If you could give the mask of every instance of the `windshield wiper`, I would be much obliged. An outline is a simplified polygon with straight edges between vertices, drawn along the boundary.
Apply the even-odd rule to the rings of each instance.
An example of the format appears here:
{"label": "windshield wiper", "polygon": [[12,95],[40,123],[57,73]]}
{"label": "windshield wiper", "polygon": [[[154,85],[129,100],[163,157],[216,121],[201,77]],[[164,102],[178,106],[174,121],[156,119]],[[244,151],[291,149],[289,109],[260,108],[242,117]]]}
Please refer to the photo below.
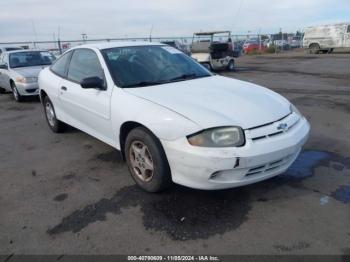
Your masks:
{"label": "windshield wiper", "polygon": [[183,74],[179,76],[172,78],[168,80],[170,82],[180,80],[192,79],[197,77],[198,76],[194,73],[190,73],[192,74]]}
{"label": "windshield wiper", "polygon": [[198,75],[194,73],[190,74],[184,74],[170,79],[167,81],[172,82],[186,80],[199,78],[211,76],[212,75]]}
{"label": "windshield wiper", "polygon": [[123,88],[138,87],[143,87],[153,85],[157,85],[167,83],[163,81],[153,81],[155,82],[149,81],[141,81],[133,84],[125,85],[124,84]]}

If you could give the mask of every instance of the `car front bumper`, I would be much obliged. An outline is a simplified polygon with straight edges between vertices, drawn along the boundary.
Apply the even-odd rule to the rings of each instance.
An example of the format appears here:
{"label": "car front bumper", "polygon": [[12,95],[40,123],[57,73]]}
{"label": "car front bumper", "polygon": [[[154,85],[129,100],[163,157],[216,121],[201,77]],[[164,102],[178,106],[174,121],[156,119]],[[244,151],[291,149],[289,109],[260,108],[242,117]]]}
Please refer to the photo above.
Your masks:
{"label": "car front bumper", "polygon": [[39,89],[38,82],[28,83],[21,83],[17,82],[15,83],[18,91],[21,96],[34,96],[39,95]]}
{"label": "car front bumper", "polygon": [[[243,147],[231,148],[208,148],[192,146],[188,143],[187,138],[183,138],[173,141],[161,140],[171,169],[172,177],[173,182],[196,189],[205,189],[209,190],[231,188],[246,185],[267,179],[285,172],[297,157],[308,138],[310,130],[310,126],[306,119],[302,117],[295,121],[295,114],[291,114],[288,121],[294,117],[295,122],[292,128],[283,134],[269,137],[257,140],[251,139],[251,131],[245,131],[246,137],[246,143]],[[262,127],[264,132],[270,127]],[[262,129],[254,132],[262,132]],[[275,122],[274,127],[279,124]]]}

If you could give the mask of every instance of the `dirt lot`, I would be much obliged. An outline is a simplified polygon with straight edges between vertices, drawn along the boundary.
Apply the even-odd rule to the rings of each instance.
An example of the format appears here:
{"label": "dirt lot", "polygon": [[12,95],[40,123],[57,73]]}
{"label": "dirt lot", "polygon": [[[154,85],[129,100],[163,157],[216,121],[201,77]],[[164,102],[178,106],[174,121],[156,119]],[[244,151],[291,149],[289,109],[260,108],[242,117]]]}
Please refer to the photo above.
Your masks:
{"label": "dirt lot", "polygon": [[237,60],[237,72],[224,74],[228,76],[260,84],[280,93],[295,103],[311,122],[312,132],[304,151],[287,173],[261,183],[236,189],[213,192],[193,190],[178,186],[161,194],[147,194],[136,187],[129,175],[126,166],[112,148],[74,128],[63,134],[53,134],[45,123],[42,107],[36,100],[16,104],[8,93],[0,97],[0,254],[213,254],[350,254],[350,54],[308,55],[301,53],[242,57]]}

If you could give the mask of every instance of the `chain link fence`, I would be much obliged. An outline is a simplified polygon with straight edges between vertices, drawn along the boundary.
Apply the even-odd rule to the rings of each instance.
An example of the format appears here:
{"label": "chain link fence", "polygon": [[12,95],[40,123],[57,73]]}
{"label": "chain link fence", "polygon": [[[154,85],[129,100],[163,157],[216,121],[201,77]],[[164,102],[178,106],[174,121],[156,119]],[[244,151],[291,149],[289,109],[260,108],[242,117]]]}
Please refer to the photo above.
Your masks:
{"label": "chain link fence", "polygon": [[[131,37],[123,38],[102,38],[90,39],[85,34],[84,39],[65,40],[65,39],[54,41],[30,41],[8,42],[0,42],[0,46],[12,47],[16,46],[17,47],[19,46],[28,49],[42,49],[54,51],[61,53],[70,48],[80,45],[90,43],[112,42],[119,41],[136,41],[159,42],[163,42],[176,41],[185,46],[189,48],[193,40],[193,36],[173,37],[143,37],[129,38]],[[232,42],[237,46],[241,48],[246,41],[256,41],[262,44],[269,39],[269,41],[275,41],[277,34],[265,34],[261,35],[255,34],[247,34],[245,35],[231,35]],[[214,36],[214,41],[226,41],[225,37],[221,36]],[[290,41],[293,34],[286,34],[281,37],[285,37],[285,41]]]}

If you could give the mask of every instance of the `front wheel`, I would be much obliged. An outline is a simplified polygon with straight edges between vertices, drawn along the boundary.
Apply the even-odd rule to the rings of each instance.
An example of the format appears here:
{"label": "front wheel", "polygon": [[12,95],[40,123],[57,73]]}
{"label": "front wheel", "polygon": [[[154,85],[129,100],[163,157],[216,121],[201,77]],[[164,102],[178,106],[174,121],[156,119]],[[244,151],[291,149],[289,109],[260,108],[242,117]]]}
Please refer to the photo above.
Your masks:
{"label": "front wheel", "polygon": [[202,64],[207,70],[211,71],[212,69],[211,65],[209,64],[211,63],[202,63]]}
{"label": "front wheel", "polygon": [[44,107],[46,119],[48,124],[52,131],[56,133],[60,133],[64,131],[66,127],[66,124],[57,119],[55,112],[54,107],[51,101],[47,95],[44,100]]}
{"label": "front wheel", "polygon": [[231,72],[235,71],[234,70],[234,60],[230,60],[227,66],[227,70]]}
{"label": "front wheel", "polygon": [[11,83],[11,86],[14,99],[18,102],[22,102],[23,100],[23,96],[21,96],[15,84],[13,83]]}
{"label": "front wheel", "polygon": [[141,188],[148,192],[158,192],[163,190],[170,186],[172,181],[171,180],[170,168],[163,148],[159,140],[150,132],[145,128],[139,127],[134,129],[128,134],[125,145],[125,156],[128,167],[132,177]]}

